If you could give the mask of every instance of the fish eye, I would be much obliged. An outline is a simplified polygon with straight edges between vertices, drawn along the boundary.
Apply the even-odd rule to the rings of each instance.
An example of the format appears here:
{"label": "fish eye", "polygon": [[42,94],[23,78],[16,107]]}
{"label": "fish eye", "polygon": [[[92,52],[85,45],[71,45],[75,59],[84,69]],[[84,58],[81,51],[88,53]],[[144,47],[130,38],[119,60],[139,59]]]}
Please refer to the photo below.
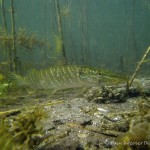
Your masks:
{"label": "fish eye", "polygon": [[86,78],[86,73],[81,69],[79,72],[79,77],[82,78]]}

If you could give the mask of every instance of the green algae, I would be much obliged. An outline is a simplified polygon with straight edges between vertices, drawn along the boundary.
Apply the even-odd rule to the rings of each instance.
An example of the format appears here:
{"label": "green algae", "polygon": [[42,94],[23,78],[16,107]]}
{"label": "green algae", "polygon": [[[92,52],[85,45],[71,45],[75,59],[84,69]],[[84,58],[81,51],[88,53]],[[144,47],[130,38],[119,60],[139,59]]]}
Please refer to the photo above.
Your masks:
{"label": "green algae", "polygon": [[[17,150],[26,149],[30,149],[34,147],[41,139],[41,134],[43,131],[41,123],[43,122],[43,119],[45,119],[47,115],[43,107],[37,106],[32,110],[25,112],[20,113],[19,115],[14,117],[8,118],[1,118],[2,122],[1,121],[0,136],[0,140],[1,138],[0,144],[1,150],[10,150],[19,149]],[[12,120],[11,122],[9,121]]]}

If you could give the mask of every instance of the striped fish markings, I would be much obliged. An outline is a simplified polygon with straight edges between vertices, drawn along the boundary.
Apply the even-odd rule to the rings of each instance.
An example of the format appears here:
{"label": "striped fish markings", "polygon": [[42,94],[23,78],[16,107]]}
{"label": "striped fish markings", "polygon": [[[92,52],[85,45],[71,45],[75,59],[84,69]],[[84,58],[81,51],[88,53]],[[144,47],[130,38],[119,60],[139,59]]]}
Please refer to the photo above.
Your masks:
{"label": "striped fish markings", "polygon": [[35,70],[30,73],[26,76],[21,77],[21,76],[16,75],[15,79],[20,86],[27,86],[33,89],[53,89],[57,90],[69,88],[85,87],[100,86],[103,81],[105,82],[112,83],[113,80],[114,82],[116,78],[118,80],[122,79],[119,77],[119,78],[113,74],[110,75],[112,76],[107,76],[111,74],[108,71],[107,71],[96,69],[86,67],[70,66],[56,66],[58,67],[53,67],[43,70],[37,71]]}

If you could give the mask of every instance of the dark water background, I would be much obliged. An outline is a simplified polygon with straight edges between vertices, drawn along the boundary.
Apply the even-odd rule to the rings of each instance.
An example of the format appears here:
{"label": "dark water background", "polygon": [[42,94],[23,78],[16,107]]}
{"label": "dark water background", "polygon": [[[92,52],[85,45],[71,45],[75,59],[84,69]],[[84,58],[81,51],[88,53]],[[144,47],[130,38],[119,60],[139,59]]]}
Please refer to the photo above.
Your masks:
{"label": "dark water background", "polygon": [[[99,67],[103,67],[115,70],[133,72],[137,63],[141,58],[144,53],[150,44],[150,0],[58,0],[60,8],[60,11],[66,13],[65,15],[62,15],[62,26],[64,41],[64,45],[68,64],[83,65],[94,66]],[[55,36],[58,35],[58,23],[57,12],[54,4],[55,0],[14,0],[15,18],[15,23],[16,33],[19,28],[25,28],[29,32],[37,34],[39,38],[49,41],[51,46],[50,48],[44,47],[46,51],[46,56],[48,64],[57,64],[60,58],[56,55],[54,55],[55,47]],[[17,52],[18,57],[20,58],[22,62],[39,65],[44,64],[44,56],[43,49],[36,48],[31,51],[33,52],[25,52],[24,50],[18,49]],[[5,9],[8,28],[9,32],[11,32],[10,4],[10,0],[4,0],[5,4]],[[0,26],[3,27],[2,18],[0,14]],[[149,63],[144,66],[145,70],[148,70],[149,66]],[[4,60],[2,51],[0,58],[3,63]]]}

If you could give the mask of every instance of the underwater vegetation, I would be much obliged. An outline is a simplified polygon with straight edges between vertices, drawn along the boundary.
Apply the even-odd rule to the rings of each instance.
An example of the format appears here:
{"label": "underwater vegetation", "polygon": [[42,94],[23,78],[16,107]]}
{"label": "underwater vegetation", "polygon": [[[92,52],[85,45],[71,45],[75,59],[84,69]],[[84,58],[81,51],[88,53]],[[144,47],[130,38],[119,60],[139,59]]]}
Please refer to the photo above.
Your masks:
{"label": "underwater vegetation", "polygon": [[[80,30],[81,37],[76,36],[77,34],[74,20],[70,21],[67,17],[70,16],[71,11],[70,7],[72,0],[65,0],[69,3],[61,8],[61,4],[59,0],[51,0],[51,4],[55,3],[54,7],[50,11],[54,13],[46,15],[47,11],[46,0],[44,0],[45,6],[44,18],[42,24],[46,24],[40,30],[41,35],[38,37],[36,33],[31,33],[27,30],[23,28],[15,29],[15,7],[11,7],[11,13],[12,23],[8,18],[6,19],[9,24],[9,33],[3,23],[4,28],[0,29],[0,52],[4,61],[0,65],[5,65],[9,66],[9,71],[14,72],[9,77],[9,81],[4,75],[0,73],[0,106],[1,110],[18,107],[21,108],[16,115],[11,115],[17,112],[12,111],[10,116],[6,115],[3,117],[1,112],[0,117],[1,121],[0,134],[0,149],[4,150],[31,149],[36,149],[39,143],[50,142],[48,138],[43,142],[44,136],[50,136],[58,142],[57,138],[62,138],[57,132],[53,132],[56,128],[61,132],[60,128],[67,123],[73,124],[76,128],[74,131],[73,128],[66,128],[64,133],[70,135],[74,132],[69,141],[74,140],[74,134],[78,127],[74,125],[78,117],[79,121],[79,125],[82,126],[82,130],[90,130],[91,125],[98,125],[103,123],[103,133],[108,137],[109,135],[118,136],[117,142],[142,142],[145,144],[137,145],[131,145],[127,144],[122,146],[119,145],[114,148],[119,150],[150,149],[149,145],[145,142],[150,142],[150,126],[147,120],[130,126],[130,130],[127,132],[129,123],[134,113],[135,119],[138,112],[127,112],[125,113],[130,114],[126,117],[127,121],[119,124],[119,120],[122,120],[122,115],[117,115],[123,108],[123,104],[128,96],[124,91],[116,89],[117,85],[123,87],[126,82],[127,84],[127,90],[129,94],[132,87],[132,84],[142,64],[150,61],[145,59],[150,51],[150,46],[139,63],[133,75],[128,81],[128,77],[103,69],[97,69],[88,67],[76,66],[58,66],[40,70],[34,70],[24,76],[25,72],[21,72],[23,65],[23,61],[21,58],[26,59],[25,52],[29,54],[38,56],[35,60],[23,60],[27,63],[31,66],[33,61],[40,60],[37,52],[39,52],[46,61],[42,62],[43,68],[47,67],[46,57],[50,55],[49,59],[59,55],[63,56],[65,61],[61,64],[69,64],[66,57],[69,56],[71,61],[71,55],[77,54],[74,51],[81,48],[82,58],[79,57],[83,63],[91,65],[89,60],[94,57],[89,57],[90,53],[95,53],[91,49],[101,48],[100,43],[95,42],[95,46],[91,46],[89,41],[95,33],[89,32],[91,28],[88,24],[90,23],[89,14],[86,0],[79,3],[83,4],[81,7],[80,17],[75,16],[80,24]],[[57,115],[51,123],[50,121],[45,125],[47,126],[52,123],[46,131],[44,131],[41,125],[46,116],[45,111],[43,107],[36,107],[31,110],[23,110],[25,104],[31,100],[32,104],[39,103],[45,103],[46,108],[48,108],[48,98],[38,97],[41,92],[48,90],[53,90],[53,94],[58,91],[70,88],[90,88],[95,86],[100,87],[99,90],[92,91],[83,99],[80,100],[83,102],[78,103],[79,109],[76,109],[74,101],[66,94],[68,102],[58,107],[53,107],[54,113],[59,109],[64,108],[62,114],[58,111]],[[115,102],[122,102],[116,112],[114,110],[114,117],[107,117],[110,109],[100,108],[104,104],[109,104],[109,102],[113,103],[114,108],[116,107]],[[50,43],[45,39],[54,33],[54,43],[52,43],[52,50]],[[100,120],[103,117],[113,124],[116,123],[116,126],[111,127]],[[82,111],[93,114],[93,116],[87,116],[87,118],[79,118],[86,115],[78,115]],[[66,118],[68,114],[72,117],[72,122],[68,119],[56,117],[59,116],[64,113]],[[101,126],[98,126],[91,135],[95,133],[102,134]],[[147,110],[146,106],[142,106],[140,113],[144,116]],[[102,41],[102,47],[106,45],[104,41],[108,37],[102,36],[102,38],[96,38]],[[94,147],[98,149],[97,141],[102,138],[97,138]],[[45,33],[44,39],[38,38],[44,34],[42,34],[43,29]],[[77,117],[70,111],[77,110]],[[79,128],[79,132],[85,138],[85,134]],[[53,32],[49,33],[51,25],[53,24]],[[32,91],[37,92],[32,95],[28,96],[29,92],[32,93]],[[96,115],[98,121],[94,122],[94,118]],[[93,105],[87,105],[88,107],[83,108],[88,103]],[[99,62],[95,61],[97,65],[101,65]],[[93,148],[87,146],[86,150]],[[122,62],[123,67],[127,62]],[[49,20],[51,14],[53,20]],[[5,104],[11,102],[11,105],[5,105]],[[115,129],[114,135],[111,129]],[[71,33],[75,31],[75,36]],[[100,30],[95,28],[96,32]],[[132,103],[128,103],[128,107]],[[110,132],[106,132],[108,128]],[[76,37],[78,42],[76,44]],[[77,141],[79,141],[78,136],[77,137]],[[53,133],[56,134],[52,137]],[[58,102],[56,98],[54,100]],[[50,99],[51,102],[54,99]],[[96,104],[91,102],[97,102]],[[132,1],[134,4],[135,0]],[[12,97],[9,98],[10,94]],[[75,13],[79,10],[77,9]],[[112,35],[108,33],[109,36]],[[67,53],[66,56],[65,49]],[[81,103],[83,107],[81,108]],[[118,134],[123,134],[119,136]]]}
{"label": "underwater vegetation", "polygon": [[[37,48],[43,48],[46,44],[46,46],[50,47],[50,43],[43,40],[38,39],[37,35],[35,33],[31,33],[27,32],[27,30],[23,28],[19,28],[16,34],[16,45],[19,49],[23,49],[31,51],[32,49]],[[6,34],[1,28],[0,31],[0,48],[7,49],[7,48],[11,48],[12,46],[12,39],[13,39],[11,35]]]}
{"label": "underwater vegetation", "polygon": [[64,6],[60,11],[60,15],[63,17],[69,16],[70,15],[70,11],[71,11],[69,7],[70,6]]}
{"label": "underwater vegetation", "polygon": [[117,146],[113,149],[116,150],[149,150],[150,148],[150,123],[145,121],[146,122],[139,123],[131,127],[129,131],[119,136],[116,142],[117,144]]}
{"label": "underwater vegetation", "polygon": [[20,28],[19,27],[17,34],[17,40],[16,38],[19,47],[20,45],[22,49],[23,48],[24,48],[28,50],[32,50],[34,48],[38,48],[36,47],[41,48],[45,47],[43,46],[48,46],[50,49],[50,43],[48,42],[43,41],[45,40],[41,40],[37,37],[36,33],[30,33],[26,31],[28,30]]}
{"label": "underwater vegetation", "polygon": [[131,78],[128,82],[128,86],[130,87],[131,86],[133,81],[137,75],[140,69],[143,64],[149,62],[149,59],[146,59],[148,55],[150,52],[150,45],[145,52],[140,62],[138,62],[137,66]]}
{"label": "underwater vegetation", "polygon": [[[13,118],[14,117],[7,119],[8,118],[1,118],[2,122],[1,120],[0,137],[0,144],[1,150],[14,150],[19,149],[17,150],[26,149],[30,149],[34,147],[41,139],[40,132],[41,134],[43,130],[42,129],[41,123],[42,123],[44,118],[47,116],[45,111],[43,107],[37,106],[32,111],[30,110],[24,113],[24,112]],[[8,122],[10,121],[9,119],[11,119],[11,123]]]}
{"label": "underwater vegetation", "polygon": [[[26,31],[28,30],[21,28],[20,28],[16,31],[15,40],[15,46],[17,51],[16,53],[20,52],[18,51],[23,51],[28,52],[28,53],[33,51],[33,49],[37,49],[37,48],[41,49],[45,47],[45,46],[49,48],[50,48],[50,43],[44,40],[39,39],[35,33],[30,33]],[[15,53],[15,56],[13,56],[13,53],[11,51],[13,44],[13,37],[12,35],[7,33],[3,30],[0,27],[0,45],[1,53],[3,54],[5,63],[8,62],[7,65],[9,66],[9,70],[7,70],[7,72],[10,71],[18,72],[21,66],[21,59]],[[16,71],[13,70],[13,62],[15,65]]]}
{"label": "underwater vegetation", "polygon": [[7,79],[4,74],[0,73],[0,98],[5,95],[7,94],[8,90],[9,83],[8,83]]}
{"label": "underwater vegetation", "polygon": [[1,83],[5,80],[5,76],[1,73],[0,74],[0,83]]}
{"label": "underwater vegetation", "polygon": [[9,84],[7,83],[0,83],[0,99],[3,95],[7,94],[7,92]]}
{"label": "underwater vegetation", "polygon": [[138,103],[138,110],[132,117],[132,115],[127,118],[130,125],[130,127],[129,131],[126,132],[119,135],[116,140],[116,143],[114,143],[114,147],[113,150],[149,150],[150,148],[150,104],[150,100],[148,99],[140,99]]}
{"label": "underwater vegetation", "polygon": [[55,51],[57,55],[61,53],[62,52],[62,48],[63,44],[62,42],[63,42],[60,36],[55,35],[54,37],[55,41]]}

